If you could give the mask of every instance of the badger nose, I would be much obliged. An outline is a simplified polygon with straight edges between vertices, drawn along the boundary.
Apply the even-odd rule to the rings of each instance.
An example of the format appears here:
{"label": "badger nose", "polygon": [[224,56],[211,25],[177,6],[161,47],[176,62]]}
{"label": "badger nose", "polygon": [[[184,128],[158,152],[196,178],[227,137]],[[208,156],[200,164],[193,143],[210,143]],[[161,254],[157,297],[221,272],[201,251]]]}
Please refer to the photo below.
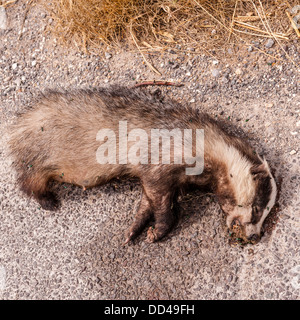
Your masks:
{"label": "badger nose", "polygon": [[260,238],[258,234],[253,234],[251,235],[247,238],[249,241],[250,241],[255,243],[258,242],[259,238]]}
{"label": "badger nose", "polygon": [[241,226],[241,225],[240,221],[236,218],[231,222],[231,228],[233,228],[235,226]]}

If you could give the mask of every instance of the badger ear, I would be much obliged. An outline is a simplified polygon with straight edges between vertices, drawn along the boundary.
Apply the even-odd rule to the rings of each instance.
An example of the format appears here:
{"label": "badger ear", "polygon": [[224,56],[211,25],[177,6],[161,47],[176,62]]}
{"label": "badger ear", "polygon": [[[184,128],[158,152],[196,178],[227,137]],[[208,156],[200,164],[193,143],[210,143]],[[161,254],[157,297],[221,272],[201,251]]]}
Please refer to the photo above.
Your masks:
{"label": "badger ear", "polygon": [[264,163],[261,164],[252,166],[250,169],[250,171],[252,175],[256,175],[260,174],[267,175],[267,169]]}

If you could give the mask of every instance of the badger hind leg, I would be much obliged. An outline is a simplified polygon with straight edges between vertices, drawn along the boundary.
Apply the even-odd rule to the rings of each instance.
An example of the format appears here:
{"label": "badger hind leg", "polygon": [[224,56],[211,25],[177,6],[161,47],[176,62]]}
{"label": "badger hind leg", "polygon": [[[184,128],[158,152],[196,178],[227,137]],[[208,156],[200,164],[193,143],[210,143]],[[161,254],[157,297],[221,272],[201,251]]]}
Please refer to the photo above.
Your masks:
{"label": "badger hind leg", "polygon": [[176,220],[173,211],[170,209],[165,208],[164,210],[156,210],[154,214],[155,222],[155,223],[154,227],[149,227],[148,231],[147,232],[147,242],[152,243],[157,241],[164,237],[171,230],[174,225]]}
{"label": "badger hind leg", "polygon": [[143,192],[142,197],[138,211],[135,217],[135,219],[130,228],[127,234],[126,240],[125,240],[124,244],[126,244],[133,239],[138,236],[140,232],[144,229],[146,225],[149,221],[153,215],[151,206],[148,198],[145,193],[146,192]]}
{"label": "badger hind leg", "polygon": [[154,188],[150,188],[147,193],[150,199],[152,209],[155,221],[154,226],[149,228],[147,234],[147,242],[155,242],[159,240],[165,236],[171,230],[174,225],[176,221],[176,217],[175,213],[173,209],[173,205],[174,193],[166,187],[161,190],[154,190]]}
{"label": "badger hind leg", "polygon": [[57,210],[59,206],[59,202],[54,193],[48,190],[48,183],[50,179],[49,175],[37,174],[26,178],[22,177],[18,180],[21,186],[21,190],[23,190],[27,195],[36,199],[43,209],[52,211]]}

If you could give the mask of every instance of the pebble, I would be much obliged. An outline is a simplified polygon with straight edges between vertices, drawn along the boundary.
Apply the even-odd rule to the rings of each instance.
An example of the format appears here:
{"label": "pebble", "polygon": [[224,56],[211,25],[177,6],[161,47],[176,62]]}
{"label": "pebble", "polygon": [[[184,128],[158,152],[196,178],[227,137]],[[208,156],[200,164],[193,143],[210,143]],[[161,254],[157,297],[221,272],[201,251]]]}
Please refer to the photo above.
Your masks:
{"label": "pebble", "polygon": [[290,155],[294,155],[298,152],[296,150],[292,150],[290,153]]}
{"label": "pebble", "polygon": [[298,134],[298,132],[296,131],[291,131],[290,134],[294,136]]}
{"label": "pebble", "polygon": [[35,61],[37,60],[33,60],[31,64],[33,68],[34,67],[35,67],[37,62]]}
{"label": "pebble", "polygon": [[253,44],[256,48],[260,46],[260,42],[259,41],[255,41],[253,40],[252,42]]}
{"label": "pebble", "polygon": [[9,76],[5,78],[4,81],[5,82],[11,81],[10,80],[14,77],[11,76]]}
{"label": "pebble", "polygon": [[296,124],[297,127],[300,127],[300,122],[299,120]]}
{"label": "pebble", "polygon": [[252,52],[253,51],[253,47],[251,46],[248,47],[248,52]]}
{"label": "pebble", "polygon": [[0,7],[0,30],[5,30],[7,27],[7,18],[6,11],[4,7]]}
{"label": "pebble", "polygon": [[242,73],[242,72],[241,68],[237,68],[235,72],[236,75],[241,75]]}
{"label": "pebble", "polygon": [[16,86],[19,87],[20,87],[21,83],[21,79],[19,78],[18,77],[15,81]]}
{"label": "pebble", "polygon": [[13,63],[12,65],[12,69],[15,70],[17,68],[18,64],[17,63]]}
{"label": "pebble", "polygon": [[221,74],[220,73],[219,69],[215,69],[215,68],[211,70],[212,75],[213,77],[217,77]]}
{"label": "pebble", "polygon": [[271,123],[267,121],[266,123],[265,121],[265,126],[268,127],[272,124]]}
{"label": "pebble", "polygon": [[274,45],[275,41],[274,40],[270,38],[270,40],[269,38],[265,44],[265,47],[268,48],[270,48]]}
{"label": "pebble", "polygon": [[105,58],[107,59],[111,59],[112,57],[112,56],[109,52],[105,52]]}
{"label": "pebble", "polygon": [[269,102],[265,104],[265,107],[268,108],[272,108],[274,104],[271,102]]}
{"label": "pebble", "polygon": [[224,76],[222,78],[222,82],[224,83],[228,83],[229,81],[228,77]]}
{"label": "pebble", "polygon": [[188,47],[187,50],[193,52],[195,51],[195,48],[193,47]]}

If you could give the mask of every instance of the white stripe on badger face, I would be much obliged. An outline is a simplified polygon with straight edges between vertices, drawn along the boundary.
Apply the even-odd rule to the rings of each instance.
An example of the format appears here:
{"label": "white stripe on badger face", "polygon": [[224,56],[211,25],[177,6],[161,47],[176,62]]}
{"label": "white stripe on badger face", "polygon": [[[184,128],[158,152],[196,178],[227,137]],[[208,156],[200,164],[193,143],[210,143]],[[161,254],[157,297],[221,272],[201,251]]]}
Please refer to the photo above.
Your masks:
{"label": "white stripe on badger face", "polygon": [[272,189],[269,202],[263,212],[263,214],[258,224],[259,228],[259,232],[265,219],[273,207],[275,203],[277,194],[277,188],[275,180],[271,173],[267,162],[264,157],[263,162],[268,172],[271,179],[271,181],[270,179]]}

